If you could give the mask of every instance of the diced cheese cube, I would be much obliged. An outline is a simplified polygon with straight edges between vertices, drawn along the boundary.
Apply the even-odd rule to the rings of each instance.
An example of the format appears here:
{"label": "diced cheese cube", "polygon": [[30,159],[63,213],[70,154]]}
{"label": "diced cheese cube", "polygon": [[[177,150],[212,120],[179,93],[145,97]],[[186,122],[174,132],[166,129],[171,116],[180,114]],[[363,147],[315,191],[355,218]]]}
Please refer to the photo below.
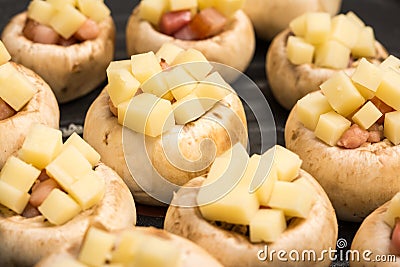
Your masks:
{"label": "diced cheese cube", "polygon": [[313,204],[313,194],[309,190],[309,189],[298,183],[294,183],[281,181],[277,181],[274,186],[270,201],[268,206],[274,208],[283,210],[286,216],[291,216],[303,218],[307,218]]}
{"label": "diced cheese cube", "polygon": [[372,99],[375,95],[375,92],[370,90],[367,88],[359,84],[354,82],[354,86],[356,87],[359,92],[364,98],[366,100]]}
{"label": "diced cheese cube", "polygon": [[295,65],[307,64],[311,64],[313,59],[314,51],[315,50],[314,46],[308,43],[303,39],[299,37],[291,36],[289,36],[286,49],[287,55],[290,62]]}
{"label": "diced cheese cube", "polygon": [[375,42],[375,38],[373,29],[371,27],[367,26],[360,31],[357,42],[351,50],[351,54],[355,57],[357,58],[366,57],[373,57],[376,55]]}
{"label": "diced cheese cube", "polygon": [[113,104],[117,106],[121,103],[130,99],[135,95],[138,90],[140,86],[140,82],[132,75],[130,71],[121,68],[117,70],[110,70],[108,73],[108,82],[107,91]]}
{"label": "diced cheese cube", "polygon": [[304,37],[306,33],[306,19],[307,13],[306,13],[297,17],[290,22],[289,25],[290,30],[296,35],[294,36]]}
{"label": "diced cheese cube", "polygon": [[389,55],[379,66],[379,67],[381,70],[387,72],[385,71],[391,70],[400,71],[400,59],[392,55]]}
{"label": "diced cheese cube", "polygon": [[[149,79],[146,80],[141,86],[142,91],[146,93],[150,93],[155,95],[159,97],[164,97],[162,98],[166,99],[167,95],[171,94],[170,89],[168,85],[166,80],[166,76],[169,75],[169,71],[163,71],[153,76]],[[173,95],[172,98],[173,100]]]}
{"label": "diced cheese cube", "polygon": [[178,54],[179,54],[184,51],[184,49],[172,43],[164,43],[156,53],[156,55],[160,60],[163,59],[170,65],[174,61]]}
{"label": "diced cheese cube", "polygon": [[111,251],[114,245],[115,239],[114,235],[111,234],[99,229],[92,227],[87,232],[80,252],[78,258],[82,262],[91,266],[102,266],[106,261],[108,255]]}
{"label": "diced cheese cube", "polygon": [[201,103],[199,99],[196,95],[192,94],[190,94],[185,97],[179,100],[172,104],[172,108],[174,113],[175,120],[177,124],[184,125],[189,122],[193,121],[197,119],[203,115],[206,112]]}
{"label": "diced cheese cube", "polygon": [[190,94],[194,89],[197,85],[197,81],[181,66],[177,66],[172,69],[166,72],[165,77],[164,75],[165,80],[175,99],[178,100],[183,98]]}
{"label": "diced cheese cube", "polygon": [[362,105],[365,101],[364,99],[352,82],[350,78],[342,71],[340,71],[332,76],[332,77],[320,85],[321,90],[327,98],[329,103],[335,111],[344,116],[348,116],[350,114]]}
{"label": "diced cheese cube", "polygon": [[34,124],[30,129],[25,139],[19,154],[20,158],[26,162],[31,164],[40,170],[45,168],[58,154],[61,150],[62,146],[62,133],[60,130],[54,129],[44,125],[40,124]]}
{"label": "diced cheese cube", "polygon": [[397,193],[390,201],[388,208],[384,215],[384,221],[392,228],[395,226],[396,222],[396,218],[400,217],[400,193]]}
{"label": "diced cheese cube", "polygon": [[37,169],[31,165],[28,164],[18,158],[11,156],[7,160],[2,169],[0,175],[0,180],[14,187],[20,191],[27,193],[30,189],[40,174],[40,170]]}
{"label": "diced cheese cube", "polygon": [[250,242],[273,242],[277,240],[287,227],[285,218],[283,210],[269,209],[260,209],[251,220],[249,228],[250,238]]}
{"label": "diced cheese cube", "polygon": [[76,1],[77,0],[46,0],[46,2],[47,2],[53,6],[54,8],[58,9],[62,9],[67,5],[71,5],[69,6],[75,7]]}
{"label": "diced cheese cube", "polygon": [[244,0],[216,0],[214,4],[216,9],[226,17],[230,17],[234,15],[236,11],[242,8],[244,4]]}
{"label": "diced cheese cube", "polygon": [[71,186],[69,191],[71,196],[77,201],[83,210],[86,210],[99,203],[102,198],[103,198],[105,190],[105,183],[104,178],[98,176],[93,170],[75,182]]}
{"label": "diced cheese cube", "polygon": [[359,28],[364,28],[365,26],[364,22],[363,22],[354,12],[350,11],[346,13],[347,18],[353,22],[354,24],[358,25]]}
{"label": "diced cheese cube", "polygon": [[11,56],[5,46],[3,42],[0,39],[0,65],[2,65],[8,62],[11,58]]}
{"label": "diced cheese cube", "polygon": [[159,98],[154,95],[146,93],[142,93],[132,98],[131,102],[128,106],[126,110],[125,116],[124,125],[130,129],[135,131],[141,133],[154,137],[158,136],[174,127],[175,123],[171,103],[167,100]]}
{"label": "diced cheese cube", "polygon": [[395,112],[390,112],[385,114],[384,129],[384,136],[388,138],[392,143],[396,145],[400,144],[400,111],[393,111]]}
{"label": "diced cheese cube", "polygon": [[170,11],[174,11],[187,10],[197,9],[197,0],[169,0],[169,7]]}
{"label": "diced cheese cube", "polygon": [[28,193],[21,191],[9,184],[1,180],[0,181],[0,204],[12,210],[18,214],[21,214],[25,208],[29,201],[30,196]]}
{"label": "diced cheese cube", "polygon": [[376,92],[376,96],[381,100],[396,110],[400,110],[400,73],[392,69],[390,69],[384,73],[383,78]]}
{"label": "diced cheese cube", "polygon": [[132,61],[129,59],[125,60],[121,60],[115,61],[110,62],[110,63],[106,70],[107,74],[120,69],[124,69],[132,73]]}
{"label": "diced cheese cube", "polygon": [[369,62],[364,58],[362,58],[359,63],[359,64],[356,69],[351,78],[353,81],[361,85],[371,91],[376,92],[376,91],[380,84],[382,80],[383,76],[383,74],[382,70],[373,64]]}
{"label": "diced cheese cube", "polygon": [[124,125],[124,121],[126,117],[126,112],[130,103],[131,103],[131,100],[129,100],[121,103],[117,106],[118,116],[118,122],[120,125]]}
{"label": "diced cheese cube", "polygon": [[55,7],[49,2],[47,1],[38,0],[34,0],[30,2],[30,3],[27,10],[27,14],[28,18],[32,19],[40,23],[45,25],[49,25],[51,19],[55,13],[56,11]]}
{"label": "diced cheese cube", "polygon": [[217,1],[213,0],[198,0],[198,7],[200,10],[211,7],[215,6],[215,2]]}
{"label": "diced cheese cube", "polygon": [[203,80],[213,68],[213,67],[201,52],[192,48],[190,48],[178,54],[175,59],[172,63],[172,66],[183,64],[183,66],[188,73],[197,80]]}
{"label": "diced cheese cube", "polygon": [[296,107],[297,116],[299,120],[304,126],[310,130],[314,131],[319,119],[319,116],[332,110],[332,108],[329,103],[326,97],[320,92],[316,92],[314,93],[308,94],[299,100],[298,101]]}
{"label": "diced cheese cube", "polygon": [[342,116],[333,111],[326,113],[321,115],[315,130],[315,135],[320,139],[331,146],[335,146],[338,141],[345,131],[351,126],[351,122]]}
{"label": "diced cheese cube", "polygon": [[[256,174],[261,163],[261,156],[257,154],[253,154],[248,161],[248,163],[244,173],[238,185],[243,187],[249,191],[250,194],[250,186],[255,177]],[[257,177],[260,181],[261,179],[265,178],[265,174],[264,173],[264,177]],[[261,181],[258,184],[261,185]]]}
{"label": "diced cheese cube", "polygon": [[150,51],[150,52],[134,55],[131,56],[132,68],[132,72],[137,80],[141,83],[143,83],[148,79],[154,75],[162,71],[162,69],[159,63],[159,61],[154,52]]}
{"label": "diced cheese cube", "polygon": [[361,28],[345,15],[344,14],[340,14],[336,16],[332,19],[331,39],[332,38],[338,41],[350,49],[354,47],[358,39],[359,34],[361,30]]}
{"label": "diced cheese cube", "polygon": [[312,13],[307,13],[306,18],[306,28],[305,39],[312,44],[320,44],[324,42],[325,42],[329,35],[331,28],[331,19],[329,14],[328,13],[320,12],[310,12]]}
{"label": "diced cheese cube", "polygon": [[63,38],[68,39],[80,28],[87,19],[84,15],[71,5],[66,5],[57,11],[52,17],[49,23],[56,32],[60,34]]}
{"label": "diced cheese cube", "polygon": [[81,12],[87,17],[97,22],[98,23],[102,21],[109,16],[111,12],[109,8],[107,7],[103,1],[95,0],[78,0],[78,6]]}
{"label": "diced cheese cube", "polygon": [[268,206],[269,201],[271,197],[272,193],[275,183],[278,179],[277,171],[275,167],[272,166],[269,171],[267,176],[266,177],[264,182],[258,190],[257,188],[256,194],[259,201],[260,205],[264,206]]}
{"label": "diced cheese cube", "polygon": [[163,13],[167,10],[168,4],[169,6],[168,0],[142,0],[140,4],[139,15],[142,20],[144,20],[148,21],[152,24],[157,26]]}
{"label": "diced cheese cube", "polygon": [[219,101],[234,91],[230,85],[226,82],[218,72],[214,72],[209,75],[204,79],[199,82],[193,92],[200,100],[205,110],[209,110]]}
{"label": "diced cheese cube", "polygon": [[51,223],[55,225],[62,225],[68,221],[72,219],[77,215],[78,215],[81,210],[79,205],[68,195],[62,191],[58,189],[53,189],[43,202],[38,208],[42,215]]}
{"label": "diced cheese cube", "polygon": [[32,84],[25,75],[20,72],[10,63],[6,63],[0,66],[0,98],[1,98],[16,111],[18,111],[24,107],[31,99],[37,91]]}
{"label": "diced cheese cube", "polygon": [[352,118],[353,121],[358,124],[361,128],[366,129],[370,128],[383,114],[381,112],[371,101],[369,101],[359,110],[358,110]]}
{"label": "diced cheese cube", "polygon": [[89,161],[92,166],[95,166],[100,160],[100,154],[90,145],[82,138],[75,132],[65,141],[65,142],[62,148],[62,152],[70,146],[73,146]]}
{"label": "diced cheese cube", "polygon": [[122,233],[121,234],[120,239],[116,248],[114,251],[113,249],[111,262],[116,263],[132,264],[134,260],[137,253],[138,248],[144,241],[145,243],[145,237],[141,235],[136,232],[128,230],[127,230]]}
{"label": "diced cheese cube", "polygon": [[87,174],[92,171],[92,166],[88,160],[73,146],[69,146],[59,154],[46,168],[46,173],[51,177],[55,179],[62,188],[68,192],[70,188],[73,183]]}
{"label": "diced cheese cube", "polygon": [[342,69],[347,68],[349,62],[350,56],[350,49],[338,42],[334,40],[330,40],[318,46],[315,52],[315,63],[317,66],[330,68],[337,69]]}
{"label": "diced cheese cube", "polygon": [[302,161],[298,155],[287,149],[281,146],[277,145],[275,147],[274,164],[276,167],[278,176],[278,180],[284,181],[288,181],[289,182],[295,179],[299,174],[300,169],[302,162]]}

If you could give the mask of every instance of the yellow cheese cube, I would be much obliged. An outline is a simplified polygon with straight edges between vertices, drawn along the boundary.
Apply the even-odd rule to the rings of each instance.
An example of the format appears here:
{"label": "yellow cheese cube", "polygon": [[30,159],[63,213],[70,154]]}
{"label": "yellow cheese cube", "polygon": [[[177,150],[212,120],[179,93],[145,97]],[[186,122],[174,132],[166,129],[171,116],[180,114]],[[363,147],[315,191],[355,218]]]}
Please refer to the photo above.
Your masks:
{"label": "yellow cheese cube", "polygon": [[53,6],[54,8],[58,9],[62,9],[67,5],[71,5],[69,6],[75,7],[76,1],[77,0],[46,0],[46,2],[47,2]]}
{"label": "yellow cheese cube", "polygon": [[350,11],[346,13],[346,17],[350,20],[360,28],[364,28],[365,26],[364,22],[354,13],[354,12]]}
{"label": "yellow cheese cube", "polygon": [[315,63],[317,66],[330,68],[337,69],[342,69],[347,68],[349,62],[350,56],[350,49],[338,42],[334,40],[329,40],[318,47],[315,52]]}
{"label": "yellow cheese cube", "polygon": [[390,69],[384,73],[383,78],[376,92],[376,96],[381,100],[396,110],[400,110],[400,72],[395,71],[391,69]]}
{"label": "yellow cheese cube", "polygon": [[213,0],[198,0],[198,7],[200,10],[211,7],[215,6],[215,2],[217,1]]}
{"label": "yellow cheese cube", "polygon": [[[166,76],[169,75],[169,71],[163,71],[153,76],[149,79],[146,80],[141,86],[141,88],[143,92],[153,94],[159,97],[163,97],[164,99],[168,99],[166,98],[168,94],[171,94],[170,89],[168,85],[166,80]],[[173,100],[173,95],[172,98]]]}
{"label": "yellow cheese cube", "polygon": [[359,64],[356,69],[351,78],[354,82],[359,84],[371,91],[376,92],[376,91],[379,86],[381,82],[383,77],[383,73],[382,70],[364,58],[362,58],[359,63]]}
{"label": "yellow cheese cube", "polygon": [[105,183],[103,178],[99,176],[93,170],[75,182],[71,186],[69,191],[71,196],[77,201],[83,210],[86,210],[99,203],[102,198],[103,198],[105,190]]}
{"label": "yellow cheese cube", "polygon": [[390,201],[390,203],[384,215],[384,221],[392,228],[395,226],[396,222],[396,218],[399,218],[400,216],[400,193],[397,193]]}
{"label": "yellow cheese cube", "polygon": [[56,180],[64,190],[69,191],[70,187],[73,183],[87,174],[92,171],[92,166],[88,160],[73,146],[69,146],[64,150],[46,167],[46,171],[48,175]]}
{"label": "yellow cheese cube", "polygon": [[336,16],[332,19],[331,39],[332,38],[338,41],[350,49],[354,47],[357,42],[359,34],[361,30],[361,28],[345,15],[344,14],[340,14]]}
{"label": "yellow cheese cube", "polygon": [[107,7],[103,1],[95,0],[78,0],[78,6],[81,12],[87,17],[99,23],[109,16],[111,12],[109,8]]}
{"label": "yellow cheese cube", "polygon": [[40,170],[37,169],[31,165],[28,164],[18,158],[11,156],[7,160],[2,169],[0,175],[0,180],[14,187],[20,191],[27,193],[30,189],[40,174]]}
{"label": "yellow cheese cube", "polygon": [[25,75],[18,71],[14,66],[9,63],[4,63],[6,64],[0,65],[0,98],[1,98],[16,111],[18,111],[24,107],[26,103],[28,103],[37,91],[32,84]]}
{"label": "yellow cheese cube", "polygon": [[361,109],[356,112],[352,118],[353,121],[358,124],[361,128],[366,129],[370,128],[383,114],[381,112],[371,101],[368,101]]}
{"label": "yellow cheese cube", "polygon": [[134,260],[137,253],[138,247],[145,242],[146,238],[142,235],[136,232],[128,230],[125,230],[121,235],[120,239],[116,248],[112,253],[112,257],[111,262],[116,263],[132,264]]}
{"label": "yellow cheese cube", "polygon": [[89,161],[92,166],[95,166],[100,160],[100,154],[90,145],[82,138],[75,132],[67,139],[62,148],[62,152],[70,146],[73,146]]}
{"label": "yellow cheese cube", "polygon": [[108,82],[107,90],[111,100],[114,105],[117,106],[121,103],[130,99],[135,95],[138,90],[140,86],[140,82],[131,74],[131,72],[125,69],[119,69],[117,70],[113,70],[108,72]]}
{"label": "yellow cheese cube", "polygon": [[258,199],[261,206],[268,206],[269,201],[271,197],[272,193],[275,183],[278,179],[277,171],[275,167],[272,166],[269,171],[268,174],[265,179],[263,184],[257,189],[256,194]]}
{"label": "yellow cheese cube", "polygon": [[197,9],[197,0],[169,0],[169,7],[170,11],[188,10]]}
{"label": "yellow cheese cube", "polygon": [[4,45],[4,44],[0,39],[0,65],[2,65],[8,62],[11,58],[11,56],[8,51]]}
{"label": "yellow cheese cube", "polygon": [[205,112],[206,112],[201,103],[199,99],[196,95],[192,94],[190,94],[185,97],[179,100],[172,104],[172,108],[174,113],[175,121],[178,124],[183,125],[187,123],[195,120],[202,116]]}
{"label": "yellow cheese cube", "polygon": [[121,60],[115,61],[110,62],[110,63],[106,70],[107,74],[120,69],[124,69],[132,73],[132,61],[129,59],[125,60]]}
{"label": "yellow cheese cube", "polygon": [[191,93],[197,85],[197,81],[181,66],[177,66],[172,69],[166,72],[165,77],[164,75],[165,80],[175,99],[179,100],[185,97]]}
{"label": "yellow cheese cube", "polygon": [[[248,163],[244,173],[238,185],[236,186],[241,186],[248,190],[250,194],[251,192],[252,194],[250,186],[254,182],[258,182],[258,186],[260,186],[264,179],[266,175],[264,172],[263,177],[260,169],[264,170],[266,168],[262,168],[265,166],[261,166],[261,156],[257,154],[253,154],[248,161]],[[256,177],[256,174],[260,176],[262,177],[260,177]],[[259,181],[254,181],[254,179],[256,179]]]}
{"label": "yellow cheese cube", "polygon": [[125,116],[124,125],[128,128],[137,132],[142,133],[154,137],[158,136],[174,127],[175,123],[173,115],[172,107],[171,103],[167,100],[159,98],[154,95],[146,93],[143,93],[136,96],[132,99],[130,104],[127,106]]}
{"label": "yellow cheese cube", "polygon": [[130,103],[131,103],[131,100],[129,100],[121,103],[117,106],[118,116],[118,122],[120,125],[124,125],[125,115],[126,117],[126,112]]}
{"label": "yellow cheese cube", "polygon": [[37,168],[42,169],[46,167],[57,155],[61,151],[62,145],[62,135],[61,131],[45,126],[41,124],[34,124],[29,131],[25,139],[19,154],[20,158],[26,162],[31,164]]}
{"label": "yellow cheese cube", "polygon": [[370,90],[362,85],[359,84],[354,82],[354,86],[356,87],[359,92],[364,98],[366,100],[372,99],[375,95],[375,92]]}
{"label": "yellow cheese cube", "polygon": [[307,13],[306,13],[297,17],[290,22],[289,25],[290,30],[296,35],[294,36],[304,37],[306,33],[306,19]]}
{"label": "yellow cheese cube", "polygon": [[47,1],[38,0],[34,0],[30,2],[30,3],[27,10],[27,14],[28,18],[32,19],[40,23],[45,25],[49,25],[51,19],[55,13],[56,11],[55,7],[49,2]]}
{"label": "yellow cheese cube", "polygon": [[314,44],[320,44],[324,42],[325,42],[329,35],[331,28],[331,19],[329,14],[328,13],[320,12],[310,12],[312,13],[307,13],[306,18],[306,29],[305,38],[309,43]]}
{"label": "yellow cheese cube", "polygon": [[379,66],[379,67],[381,70],[387,72],[385,71],[391,70],[400,71],[400,59],[392,55],[389,55]]}
{"label": "yellow cheese cube", "polygon": [[203,80],[207,75],[214,68],[212,66],[201,52],[192,48],[190,48],[178,54],[172,63],[172,66],[183,64],[183,66],[188,73],[197,80]]}
{"label": "yellow cheese cube", "polygon": [[154,75],[162,71],[162,69],[159,63],[159,61],[155,54],[151,50],[151,52],[144,53],[131,56],[132,68],[132,72],[136,79],[141,83],[143,83],[148,79]]}
{"label": "yellow cheese cube", "polygon": [[166,64],[171,64],[175,59],[177,55],[184,51],[184,49],[172,43],[164,43],[156,53],[156,55],[160,60],[163,59],[168,63]]}
{"label": "yellow cheese cube", "polygon": [[346,130],[351,127],[351,122],[342,116],[333,111],[326,113],[321,115],[315,130],[315,135],[320,139],[331,146],[335,146],[337,142]]}
{"label": "yellow cheese cube", "polygon": [[215,1],[215,8],[226,17],[230,17],[234,15],[236,11],[242,8],[244,4],[244,0],[219,0]]}
{"label": "yellow cheese cube", "polygon": [[142,20],[144,20],[148,21],[152,24],[158,26],[159,21],[161,17],[166,10],[169,4],[167,0],[142,0],[140,4],[139,15]]}
{"label": "yellow cheese cube", "polygon": [[283,181],[287,181],[289,182],[295,179],[299,174],[300,167],[302,163],[302,161],[298,155],[287,149],[281,146],[277,145],[275,146],[274,165],[276,166],[278,177],[279,180]]}
{"label": "yellow cheese cube", "polygon": [[364,99],[352,82],[350,78],[342,71],[340,71],[332,76],[332,77],[320,85],[321,90],[327,98],[329,103],[335,111],[344,116],[348,116],[350,114],[362,105],[365,101]]}
{"label": "yellow cheese cube", "polygon": [[114,245],[115,239],[114,235],[111,234],[99,229],[92,227],[87,232],[80,252],[78,258],[82,262],[91,266],[102,266],[106,261],[107,257],[111,251]]}
{"label": "yellow cheese cube", "polygon": [[285,218],[283,210],[269,209],[260,209],[251,220],[249,228],[250,238],[250,242],[273,242],[277,240],[287,227]]}
{"label": "yellow cheese cube", "polygon": [[303,218],[307,218],[308,215],[312,207],[313,201],[313,196],[309,189],[298,183],[294,183],[282,181],[277,181],[274,186],[274,188],[268,205],[269,207],[283,210],[286,216],[291,216]]}
{"label": "yellow cheese cube", "polygon": [[307,128],[314,131],[319,119],[319,116],[332,110],[332,108],[329,103],[326,97],[320,92],[316,92],[307,95],[300,99],[297,103],[296,108],[297,116],[300,122]]}
{"label": "yellow cheese cube", "polygon": [[51,19],[49,23],[56,32],[60,34],[63,38],[68,39],[83,25],[87,18],[81,13],[71,5],[66,5],[61,9],[57,10],[57,11]]}
{"label": "yellow cheese cube", "polygon": [[62,225],[68,221],[72,219],[77,215],[78,215],[81,210],[79,205],[68,195],[62,191],[58,189],[53,189],[43,202],[38,208],[42,215],[51,223],[55,225]]}
{"label": "yellow cheese cube", "polygon": [[351,50],[351,54],[355,57],[357,58],[366,57],[373,57],[376,55],[375,42],[375,38],[373,29],[371,27],[367,26],[361,30],[358,36],[357,42]]}
{"label": "yellow cheese cube", "polygon": [[393,111],[395,112],[386,113],[385,115],[384,128],[384,136],[388,138],[392,143],[396,145],[400,144],[400,111]]}
{"label": "yellow cheese cube", "polygon": [[305,64],[311,64],[313,59],[314,51],[315,50],[314,46],[308,43],[303,39],[299,37],[291,36],[289,36],[287,43],[286,51],[287,53],[288,58],[291,63],[296,65]]}
{"label": "yellow cheese cube", "polygon": [[1,180],[0,181],[0,204],[10,209],[19,214],[21,214],[25,208],[29,201],[30,196],[28,193],[21,191],[9,184]]}

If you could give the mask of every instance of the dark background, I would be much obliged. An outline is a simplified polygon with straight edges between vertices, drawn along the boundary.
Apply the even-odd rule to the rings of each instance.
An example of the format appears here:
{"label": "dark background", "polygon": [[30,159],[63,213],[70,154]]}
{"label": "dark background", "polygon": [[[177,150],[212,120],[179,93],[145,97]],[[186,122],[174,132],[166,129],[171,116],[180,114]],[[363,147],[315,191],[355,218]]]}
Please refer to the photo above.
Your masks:
{"label": "dark background", "polygon": [[[400,55],[400,0],[343,0],[341,12],[343,13],[351,10],[357,14],[366,24],[374,28],[376,37],[387,49],[389,53],[399,57]],[[261,40],[257,40],[257,45],[256,52],[251,64],[245,74],[249,76],[257,85],[261,90],[267,100],[275,118],[277,143],[284,145],[283,133],[288,111],[284,110],[273,98],[269,89],[265,73],[265,57],[269,43]],[[111,10],[117,29],[115,58],[116,60],[128,58],[125,47],[125,27],[129,16],[132,10],[139,1],[109,0],[104,0]],[[97,96],[105,84],[103,84],[91,93],[79,99],[69,103],[60,105],[61,117],[60,127],[65,129],[72,124],[82,126],[86,112],[92,102]],[[248,123],[250,144],[251,152],[256,152],[260,153],[260,132],[266,133],[268,136],[275,137],[270,133],[275,131],[273,123],[266,127],[260,128],[251,111],[246,107]],[[0,30],[2,30],[11,17],[16,14],[25,10],[30,0],[0,0]],[[158,227],[162,227],[163,220],[162,215],[164,211],[143,206],[138,206],[138,225],[150,225]],[[349,249],[353,237],[360,224],[339,221],[339,238],[344,238],[347,242],[348,246],[343,249]],[[262,105],[251,105],[255,113],[262,112],[267,112],[268,108]],[[347,262],[337,260],[331,266],[348,266]],[[314,233],[322,235],[324,233]]]}

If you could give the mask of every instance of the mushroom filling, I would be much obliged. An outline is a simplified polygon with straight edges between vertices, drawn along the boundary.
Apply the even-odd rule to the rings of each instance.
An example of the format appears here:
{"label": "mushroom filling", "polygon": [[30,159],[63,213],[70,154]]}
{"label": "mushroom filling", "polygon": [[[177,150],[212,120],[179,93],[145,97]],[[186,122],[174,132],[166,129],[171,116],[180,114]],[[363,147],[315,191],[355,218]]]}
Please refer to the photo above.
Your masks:
{"label": "mushroom filling", "polygon": [[16,114],[16,111],[1,98],[0,99],[0,121],[11,117]]}
{"label": "mushroom filling", "polygon": [[209,223],[222,229],[225,230],[237,233],[246,237],[249,238],[249,226],[247,225],[241,225],[228,223],[220,221],[210,221]]}

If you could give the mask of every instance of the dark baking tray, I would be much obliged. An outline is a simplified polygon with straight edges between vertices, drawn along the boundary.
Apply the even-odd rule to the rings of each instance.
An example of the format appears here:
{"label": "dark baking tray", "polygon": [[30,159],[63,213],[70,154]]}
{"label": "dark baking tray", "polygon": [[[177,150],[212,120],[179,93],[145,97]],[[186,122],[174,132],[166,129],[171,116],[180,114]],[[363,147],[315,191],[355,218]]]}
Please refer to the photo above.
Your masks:
{"label": "dark baking tray", "polygon": [[[343,0],[341,12],[352,10],[362,18],[366,24],[373,26],[376,37],[387,49],[389,53],[400,57],[400,22],[399,18],[400,10],[400,0]],[[267,100],[275,120],[275,128],[272,123],[266,127],[260,128],[253,114],[246,104],[249,133],[250,149],[251,153],[256,152],[261,153],[260,132],[272,138],[276,135],[278,144],[284,145],[284,128],[288,113],[274,99],[269,88],[265,73],[265,57],[269,43],[262,40],[257,40],[257,46],[254,58],[245,74],[252,79],[261,90]],[[60,125],[66,136],[72,130],[81,131],[87,109],[100,92],[105,84],[101,84],[94,92],[74,101],[60,105],[61,118]],[[106,4],[110,7],[117,28],[115,60],[128,58],[125,47],[125,27],[131,11],[139,1],[105,0]],[[162,228],[165,209],[154,208],[138,205],[138,225]],[[30,0],[0,0],[0,29],[2,30],[12,16],[25,10]],[[339,238],[344,239],[348,244],[339,250],[349,249],[353,237],[360,224],[339,221]],[[267,111],[267,107],[263,105],[251,105],[254,113]],[[331,266],[347,266],[348,262],[338,259]]]}

